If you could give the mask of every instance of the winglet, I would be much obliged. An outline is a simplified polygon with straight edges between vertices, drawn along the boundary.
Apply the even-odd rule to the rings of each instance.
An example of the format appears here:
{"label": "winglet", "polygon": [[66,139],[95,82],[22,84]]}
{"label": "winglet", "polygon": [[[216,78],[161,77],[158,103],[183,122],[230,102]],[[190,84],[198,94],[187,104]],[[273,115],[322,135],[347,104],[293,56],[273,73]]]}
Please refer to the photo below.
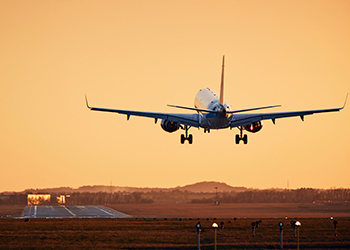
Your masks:
{"label": "winglet", "polygon": [[225,59],[225,55],[223,56],[222,67],[221,82],[220,91],[220,95],[219,99],[220,97],[219,101],[221,105],[224,105],[224,67]]}
{"label": "winglet", "polygon": [[349,93],[348,92],[343,106],[341,109],[344,109],[346,105]]}
{"label": "winglet", "polygon": [[92,108],[89,106],[87,96],[85,95],[86,106],[90,109]]}

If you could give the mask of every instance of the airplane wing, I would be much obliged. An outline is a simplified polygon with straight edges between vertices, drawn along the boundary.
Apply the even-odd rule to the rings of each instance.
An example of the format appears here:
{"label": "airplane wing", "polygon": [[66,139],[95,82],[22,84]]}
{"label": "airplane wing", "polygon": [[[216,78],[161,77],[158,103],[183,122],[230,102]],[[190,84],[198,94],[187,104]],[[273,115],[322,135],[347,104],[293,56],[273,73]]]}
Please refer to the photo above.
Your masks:
{"label": "airplane wing", "polygon": [[230,126],[231,128],[236,127],[248,125],[259,121],[271,119],[274,124],[276,119],[292,117],[296,117],[299,116],[303,122],[304,120],[304,116],[319,113],[336,112],[341,110],[345,107],[348,97],[348,93],[347,95],[343,106],[339,108],[324,109],[312,110],[300,111],[284,112],[264,113],[240,114],[236,114],[232,115]]}
{"label": "airplane wing", "polygon": [[86,97],[86,104],[89,109],[93,111],[97,111],[108,112],[123,114],[127,115],[127,119],[129,120],[130,116],[135,116],[146,117],[155,119],[155,123],[159,119],[170,120],[176,122],[180,124],[198,128],[199,126],[199,115],[197,114],[191,114],[169,113],[162,113],[154,112],[136,111],[128,110],[114,109],[104,108],[94,107],[90,107]]}
{"label": "airplane wing", "polygon": [[238,114],[232,115],[231,125],[231,129],[233,127],[243,126],[251,124],[251,123],[263,120],[267,120],[271,119],[274,124],[276,119],[292,117],[297,117],[299,116],[304,122],[304,116],[319,113],[334,112],[342,110],[344,108],[345,104],[344,105],[344,106],[340,108],[326,109],[312,110],[300,111],[284,112],[266,113],[244,114]]}

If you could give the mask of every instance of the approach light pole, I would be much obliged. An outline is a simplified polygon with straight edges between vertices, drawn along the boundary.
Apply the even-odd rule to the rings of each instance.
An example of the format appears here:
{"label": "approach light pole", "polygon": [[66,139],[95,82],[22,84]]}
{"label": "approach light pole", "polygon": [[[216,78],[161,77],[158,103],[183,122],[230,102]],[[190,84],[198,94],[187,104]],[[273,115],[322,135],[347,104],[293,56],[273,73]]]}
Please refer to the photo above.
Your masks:
{"label": "approach light pole", "polygon": [[251,223],[252,229],[252,237],[255,237],[255,229],[256,223],[254,222]]}
{"label": "approach light pole", "polygon": [[301,226],[301,224],[298,220],[297,222],[296,220],[295,225],[297,229],[297,250],[301,249],[299,247],[299,231],[301,230],[299,230]]}
{"label": "approach light pole", "polygon": [[335,219],[333,223],[334,225],[334,234],[336,238],[337,236],[337,225],[338,223]]}
{"label": "approach light pole", "polygon": [[282,221],[279,222],[280,232],[280,248],[283,249],[283,227],[284,225]]}
{"label": "approach light pole", "polygon": [[212,227],[214,230],[214,250],[217,250],[217,241],[216,236],[217,238],[217,232],[218,224],[214,222],[212,225]]}
{"label": "approach light pole", "polygon": [[289,223],[291,223],[291,226],[293,229],[294,238],[296,235],[296,228],[295,221],[293,220]]}
{"label": "approach light pole", "polygon": [[197,250],[200,250],[200,239],[201,225],[199,221],[196,225],[197,231]]}

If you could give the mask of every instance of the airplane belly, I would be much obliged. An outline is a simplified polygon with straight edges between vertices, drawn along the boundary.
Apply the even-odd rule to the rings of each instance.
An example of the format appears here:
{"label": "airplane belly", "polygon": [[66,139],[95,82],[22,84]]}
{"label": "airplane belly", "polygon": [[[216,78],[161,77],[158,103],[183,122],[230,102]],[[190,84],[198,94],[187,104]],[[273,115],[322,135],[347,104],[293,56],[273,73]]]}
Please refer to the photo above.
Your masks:
{"label": "airplane belly", "polygon": [[229,127],[230,124],[228,119],[224,118],[219,118],[221,119],[216,118],[214,119],[210,119],[209,121],[211,130],[212,129],[220,129]]}
{"label": "airplane belly", "polygon": [[205,114],[201,116],[200,121],[200,127],[212,129],[217,129],[228,128],[230,125],[230,121],[228,118],[224,117],[218,117],[214,114]]}

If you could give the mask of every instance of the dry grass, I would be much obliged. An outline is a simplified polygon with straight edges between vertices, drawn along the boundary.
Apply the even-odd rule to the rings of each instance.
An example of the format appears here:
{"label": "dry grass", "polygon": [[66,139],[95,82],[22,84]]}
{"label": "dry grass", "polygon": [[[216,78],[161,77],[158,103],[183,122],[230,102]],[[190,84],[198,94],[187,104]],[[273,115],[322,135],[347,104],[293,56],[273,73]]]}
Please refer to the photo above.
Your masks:
{"label": "dry grass", "polygon": [[[187,249],[195,249],[197,233],[195,227],[197,220],[169,220],[161,219],[155,220],[131,219],[31,219],[30,221],[2,219],[0,223],[0,249],[35,249],[40,248],[45,249],[49,248],[60,249]],[[279,247],[279,229],[278,224],[279,220],[263,219],[256,232],[256,236],[252,238],[251,222],[256,220],[248,219],[231,220],[225,219],[216,222],[224,222],[224,229],[217,230],[218,249],[273,249]],[[345,219],[338,219],[338,237],[334,237],[333,224],[331,220],[323,219],[301,219],[302,226],[300,234],[300,240],[301,248],[326,249],[331,248],[350,249],[350,219]],[[213,220],[202,219],[201,249],[213,249],[214,233],[211,227]],[[296,239],[293,235],[293,231],[288,220],[284,220],[285,225],[284,232],[284,249],[296,248]]]}
{"label": "dry grass", "polygon": [[[316,249],[350,249],[350,224],[349,213],[344,207],[336,208],[330,211],[329,208],[317,209],[317,213],[310,211],[298,211],[298,205],[292,204],[224,204],[217,206],[206,204],[190,204],[162,205],[153,204],[149,205],[114,205],[110,207],[122,212],[133,215],[139,219],[31,219],[28,223],[21,219],[0,219],[0,249],[196,249],[197,237],[195,226],[199,219],[202,225],[201,244],[201,250],[213,249],[214,233],[211,227],[215,216],[217,223],[224,222],[224,229],[217,230],[218,249],[274,249],[279,248],[279,231],[278,222],[282,220],[285,224],[284,231],[284,249],[296,249],[296,239],[293,235],[293,230],[290,225],[290,219],[269,219],[272,217],[297,217],[301,218],[314,217],[323,217],[323,219],[300,219],[302,225],[300,233],[300,239],[301,249],[309,248]],[[338,237],[334,236],[333,220],[326,219],[330,216],[338,217]],[[260,217],[262,221],[256,231],[256,235],[253,239],[251,223],[255,221]],[[0,206],[1,214],[11,211],[18,214],[18,208],[4,207]],[[234,221],[233,217],[242,218]],[[244,217],[250,217],[247,221]]]}
{"label": "dry grass", "polygon": [[16,217],[21,215],[22,211],[24,210],[25,206],[19,205],[0,205],[0,218]]}
{"label": "dry grass", "polygon": [[[116,210],[136,217],[157,218],[161,217],[174,218],[232,218],[236,217],[261,218],[268,218],[275,217],[282,218],[286,217],[311,218],[317,218],[321,217],[325,218],[333,216],[334,217],[350,217],[350,206],[318,206],[310,204],[291,204],[281,203],[277,204],[273,203],[236,203],[232,204],[222,204],[218,206],[214,206],[213,204],[128,204],[108,205],[108,207]],[[310,209],[305,210],[305,206]],[[299,207],[303,207],[304,209],[300,209]]]}

